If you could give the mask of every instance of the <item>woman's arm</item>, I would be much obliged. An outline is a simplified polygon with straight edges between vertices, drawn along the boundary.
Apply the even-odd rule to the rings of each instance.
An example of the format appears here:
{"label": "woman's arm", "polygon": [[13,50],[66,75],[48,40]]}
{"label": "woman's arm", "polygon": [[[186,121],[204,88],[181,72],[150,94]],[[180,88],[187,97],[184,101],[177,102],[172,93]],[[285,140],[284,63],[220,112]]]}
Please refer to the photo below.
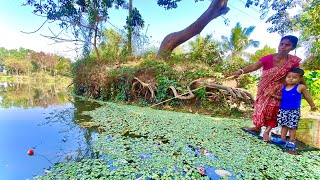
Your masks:
{"label": "woman's arm", "polygon": [[262,67],[262,63],[259,61],[258,60],[255,64],[248,66],[245,67],[239,70],[232,73],[232,74],[235,78],[241,75],[241,74],[245,74],[250,72],[255,71],[261,68]]}

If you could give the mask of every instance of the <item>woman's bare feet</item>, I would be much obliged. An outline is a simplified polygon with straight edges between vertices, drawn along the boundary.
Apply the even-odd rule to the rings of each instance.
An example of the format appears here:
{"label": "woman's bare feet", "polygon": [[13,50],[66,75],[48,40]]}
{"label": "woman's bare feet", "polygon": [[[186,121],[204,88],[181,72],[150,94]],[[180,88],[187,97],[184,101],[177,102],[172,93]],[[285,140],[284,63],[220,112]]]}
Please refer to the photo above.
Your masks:
{"label": "woman's bare feet", "polygon": [[251,131],[261,132],[261,127],[248,127],[244,129]]}
{"label": "woman's bare feet", "polygon": [[268,142],[271,140],[269,134],[270,133],[263,133],[263,141]]}

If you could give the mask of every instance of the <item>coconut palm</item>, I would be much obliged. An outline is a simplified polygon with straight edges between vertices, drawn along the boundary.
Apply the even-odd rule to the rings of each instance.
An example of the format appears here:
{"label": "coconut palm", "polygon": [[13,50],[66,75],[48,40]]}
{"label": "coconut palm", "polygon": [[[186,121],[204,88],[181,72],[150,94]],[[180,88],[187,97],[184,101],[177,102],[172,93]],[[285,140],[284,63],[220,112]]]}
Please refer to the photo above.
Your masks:
{"label": "coconut palm", "polygon": [[238,22],[234,28],[232,28],[230,37],[222,36],[221,37],[223,41],[223,47],[224,51],[228,53],[227,58],[227,60],[231,63],[238,59],[243,59],[243,57],[249,55],[249,53],[244,52],[247,48],[252,47],[258,47],[260,43],[260,42],[249,38],[251,34],[255,28],[255,26],[251,26],[247,28],[242,28],[239,22]]}

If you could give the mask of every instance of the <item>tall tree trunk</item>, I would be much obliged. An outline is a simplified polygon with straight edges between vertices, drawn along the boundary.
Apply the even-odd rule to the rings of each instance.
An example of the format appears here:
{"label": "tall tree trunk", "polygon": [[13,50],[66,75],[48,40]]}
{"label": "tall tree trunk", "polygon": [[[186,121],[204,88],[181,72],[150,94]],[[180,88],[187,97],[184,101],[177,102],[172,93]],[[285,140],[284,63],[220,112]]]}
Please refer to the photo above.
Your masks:
{"label": "tall tree trunk", "polygon": [[[128,28],[128,47],[129,55],[132,55],[132,33],[133,29],[130,25]],[[129,19],[132,19],[132,0],[129,0]]]}
{"label": "tall tree trunk", "polygon": [[[100,17],[99,16],[98,10],[95,5],[96,10],[95,8],[94,15],[95,20],[94,25],[94,36],[93,43],[94,49],[96,53],[98,61],[100,62],[102,61],[99,51],[97,43],[98,34],[99,26]],[[94,0],[94,4],[98,4],[99,3],[95,0]]]}
{"label": "tall tree trunk", "polygon": [[225,14],[230,10],[227,6],[227,4],[228,0],[215,0],[213,1],[212,1],[208,8],[196,21],[183,30],[176,32],[170,34],[165,37],[160,46],[160,48],[158,52],[158,57],[161,58],[165,58],[169,56],[176,47],[190,39],[201,32],[208,23],[212,20],[220,16],[221,15]]}
{"label": "tall tree trunk", "polygon": [[100,55],[99,50],[97,46],[97,42],[98,30],[98,23],[97,23],[94,30],[94,39],[93,43],[94,49],[96,53],[98,61],[101,62],[102,60]]}

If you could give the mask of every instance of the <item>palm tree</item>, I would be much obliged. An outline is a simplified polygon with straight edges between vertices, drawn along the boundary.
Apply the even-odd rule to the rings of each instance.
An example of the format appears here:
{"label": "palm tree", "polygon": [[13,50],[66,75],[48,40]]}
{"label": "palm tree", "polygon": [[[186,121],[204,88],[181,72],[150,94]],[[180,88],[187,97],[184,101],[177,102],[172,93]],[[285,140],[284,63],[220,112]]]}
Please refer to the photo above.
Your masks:
{"label": "palm tree", "polygon": [[227,60],[231,63],[238,59],[242,59],[243,61],[243,56],[247,56],[249,54],[243,51],[252,46],[254,47],[258,47],[260,43],[260,42],[249,38],[251,34],[255,28],[255,26],[251,26],[247,28],[242,28],[239,22],[238,22],[235,27],[231,30],[231,34],[229,38],[225,36],[221,36],[221,37],[223,41],[223,49],[227,52],[231,54],[227,55]]}

